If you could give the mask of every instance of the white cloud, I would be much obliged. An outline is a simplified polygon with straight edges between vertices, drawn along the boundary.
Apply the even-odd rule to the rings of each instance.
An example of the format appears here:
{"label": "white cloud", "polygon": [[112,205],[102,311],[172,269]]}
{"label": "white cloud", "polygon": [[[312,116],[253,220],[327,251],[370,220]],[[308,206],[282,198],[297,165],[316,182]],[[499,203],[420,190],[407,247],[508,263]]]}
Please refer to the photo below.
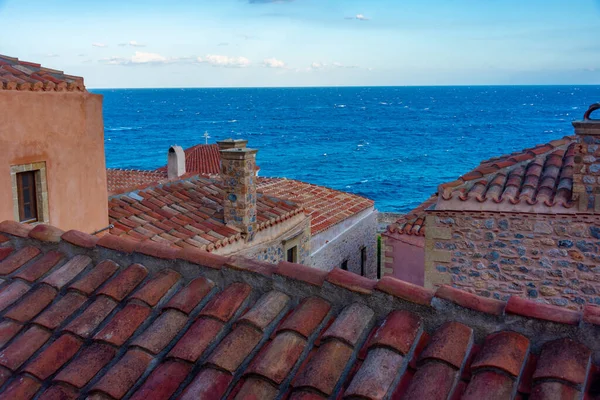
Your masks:
{"label": "white cloud", "polygon": [[354,20],[367,21],[371,19],[362,14],[357,14],[354,16],[345,17],[344,19],[349,20]]}
{"label": "white cloud", "polygon": [[144,47],[147,45],[136,42],[138,41],[133,40],[126,43],[119,43],[118,46],[121,47],[129,46],[134,47]]}
{"label": "white cloud", "polygon": [[346,65],[339,62],[334,62],[330,64],[319,62],[314,62],[305,70],[309,71],[320,70],[344,69],[349,69],[360,68],[359,66],[355,65]]}
{"label": "white cloud", "polygon": [[49,53],[45,55],[47,56],[46,57],[52,58],[59,57],[59,55],[54,53]]}
{"label": "white cloud", "polygon": [[105,44],[103,43],[94,42],[96,43],[92,43],[92,46],[95,47],[104,48],[109,47]]}
{"label": "white cloud", "polygon": [[312,69],[322,69],[326,67],[328,65],[317,62],[313,62],[310,67]]}
{"label": "white cloud", "polygon": [[274,58],[269,58],[271,59],[265,59],[263,63],[264,66],[270,68],[286,68],[286,64],[282,61]]}
{"label": "white cloud", "polygon": [[248,58],[244,57],[232,57],[221,55],[211,55],[209,54],[203,58],[198,56],[197,61],[200,63],[206,63],[213,66],[218,67],[228,67],[243,68],[249,66],[251,62]]}
{"label": "white cloud", "polygon": [[140,65],[144,64],[148,65],[155,64],[163,64],[179,62],[184,60],[184,58],[168,58],[156,53],[152,53],[142,52],[136,51],[134,55],[130,57],[121,57],[115,56],[107,58],[101,59],[100,62],[110,65]]}

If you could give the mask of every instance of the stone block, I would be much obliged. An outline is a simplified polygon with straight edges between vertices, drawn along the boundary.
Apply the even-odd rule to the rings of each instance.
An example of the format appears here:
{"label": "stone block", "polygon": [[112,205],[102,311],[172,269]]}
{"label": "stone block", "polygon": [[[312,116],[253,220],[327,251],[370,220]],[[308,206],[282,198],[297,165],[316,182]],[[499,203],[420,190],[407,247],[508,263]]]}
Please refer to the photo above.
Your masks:
{"label": "stone block", "polygon": [[427,232],[431,238],[438,239],[451,239],[452,235],[452,231],[451,228],[434,226],[434,227],[428,229]]}

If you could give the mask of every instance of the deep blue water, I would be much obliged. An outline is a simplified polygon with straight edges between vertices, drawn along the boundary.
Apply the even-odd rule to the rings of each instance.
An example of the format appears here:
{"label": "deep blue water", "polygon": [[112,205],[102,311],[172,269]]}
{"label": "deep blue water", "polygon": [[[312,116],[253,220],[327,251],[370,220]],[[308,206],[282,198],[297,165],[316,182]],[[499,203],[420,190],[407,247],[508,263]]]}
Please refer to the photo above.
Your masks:
{"label": "deep blue water", "polygon": [[518,150],[572,134],[571,121],[581,118],[588,105],[600,100],[600,86],[545,86],[479,87],[391,87],[232,89],[147,89],[93,90],[104,95],[104,114],[107,167],[152,169],[166,164],[167,149],[172,143],[187,147],[204,142],[203,133],[209,131],[211,143],[228,137],[249,139],[249,146],[260,149],[257,158],[261,176],[288,177],[364,195],[375,200],[379,211],[405,212],[429,197],[440,183],[454,179],[478,165],[481,160]]}

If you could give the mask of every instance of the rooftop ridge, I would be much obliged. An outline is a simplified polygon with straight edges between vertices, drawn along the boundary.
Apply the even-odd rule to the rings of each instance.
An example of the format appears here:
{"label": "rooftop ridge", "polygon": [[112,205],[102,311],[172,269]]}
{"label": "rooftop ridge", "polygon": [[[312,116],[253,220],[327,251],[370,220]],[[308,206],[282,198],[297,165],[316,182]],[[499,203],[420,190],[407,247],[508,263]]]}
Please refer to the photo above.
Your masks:
{"label": "rooftop ridge", "polygon": [[69,75],[60,70],[48,68],[36,63],[19,60],[18,58],[8,56],[0,54],[0,90],[36,91],[57,92],[87,92],[82,77]]}
{"label": "rooftop ridge", "polygon": [[50,225],[29,226],[12,221],[0,222],[0,248],[5,246],[4,242],[12,242],[18,250],[34,240],[49,250],[59,249],[69,255],[84,254],[96,261],[107,258],[129,264],[139,263],[155,273],[168,268],[172,269],[188,279],[204,276],[222,287],[235,282],[250,282],[265,293],[274,289],[290,295],[306,298],[313,296],[323,297],[340,308],[352,303],[364,304],[373,309],[378,317],[382,317],[395,310],[407,310],[420,314],[426,327],[436,328],[450,321],[475,325],[475,337],[481,339],[495,331],[508,330],[523,334],[531,338],[533,348],[539,349],[544,343],[567,336],[578,341],[591,349],[596,361],[600,360],[600,344],[597,340],[600,334],[600,307],[587,305],[582,312],[537,302],[512,295],[507,302],[483,297],[445,285],[434,291],[390,277],[385,277],[378,281],[370,279],[336,268],[328,272],[302,265],[284,262],[275,265],[234,256],[225,257],[190,248],[178,249],[148,240],[139,242],[129,239],[108,234],[100,238],[74,230],[65,232]]}

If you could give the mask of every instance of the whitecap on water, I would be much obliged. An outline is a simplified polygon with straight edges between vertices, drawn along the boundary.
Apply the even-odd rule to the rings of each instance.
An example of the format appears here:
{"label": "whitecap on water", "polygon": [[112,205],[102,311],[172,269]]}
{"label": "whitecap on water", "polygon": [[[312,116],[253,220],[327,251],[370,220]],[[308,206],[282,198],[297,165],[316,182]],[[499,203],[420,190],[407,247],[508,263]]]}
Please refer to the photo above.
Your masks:
{"label": "whitecap on water", "polygon": [[238,121],[235,119],[231,120],[228,120],[229,123],[234,123]]}
{"label": "whitecap on water", "polygon": [[337,105],[338,104],[334,105],[336,108],[344,108],[347,106],[343,104]]}

